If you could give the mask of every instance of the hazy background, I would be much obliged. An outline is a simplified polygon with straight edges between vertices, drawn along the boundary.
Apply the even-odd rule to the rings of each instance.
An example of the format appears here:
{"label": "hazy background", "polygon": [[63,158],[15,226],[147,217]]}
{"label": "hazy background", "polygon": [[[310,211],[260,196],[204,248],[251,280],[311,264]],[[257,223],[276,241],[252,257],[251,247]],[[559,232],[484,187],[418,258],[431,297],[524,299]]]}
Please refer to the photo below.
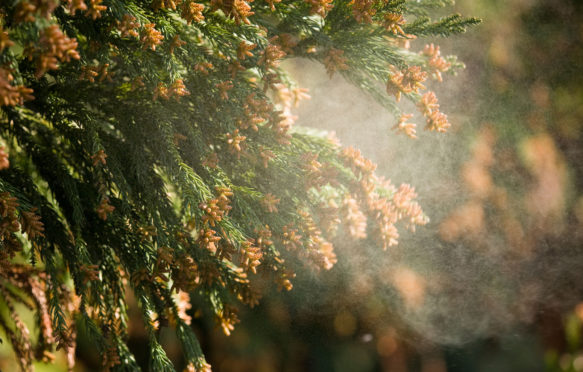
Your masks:
{"label": "hazy background", "polygon": [[[412,50],[421,51],[426,42],[439,43],[443,54],[457,54],[468,67],[456,77],[447,77],[443,83],[432,85],[453,125],[447,135],[421,132],[417,141],[390,131],[396,121],[368,96],[336,76],[329,80],[322,67],[310,61],[290,61],[289,65],[301,87],[309,87],[312,98],[298,108],[299,124],[334,131],[344,146],[353,145],[378,164],[378,172],[398,184],[404,181],[415,186],[431,223],[414,234],[404,234],[398,247],[388,253],[355,246],[343,250],[338,266],[323,276],[300,275],[293,294],[265,301],[261,308],[273,323],[266,323],[264,312],[249,315],[258,322],[247,327],[245,341],[231,352],[219,351],[215,360],[223,360],[223,370],[253,370],[258,359],[265,370],[360,371],[583,371],[583,352],[581,348],[582,305],[583,231],[582,167],[583,79],[578,68],[583,60],[583,10],[580,1],[457,1],[456,11],[484,19],[483,24],[458,37],[412,42]],[[246,354],[252,350],[262,355],[257,359]],[[425,124],[416,117],[419,128]]]}

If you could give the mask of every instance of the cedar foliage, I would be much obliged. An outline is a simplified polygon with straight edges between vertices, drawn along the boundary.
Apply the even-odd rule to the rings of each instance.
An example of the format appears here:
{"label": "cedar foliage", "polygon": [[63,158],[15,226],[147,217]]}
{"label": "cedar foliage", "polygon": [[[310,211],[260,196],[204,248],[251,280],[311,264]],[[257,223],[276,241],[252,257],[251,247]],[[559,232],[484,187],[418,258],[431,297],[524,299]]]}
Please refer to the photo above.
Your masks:
{"label": "cedar foliage", "polygon": [[[279,288],[291,290],[296,265],[328,270],[337,262],[331,241],[340,237],[372,241],[385,249],[398,242],[397,224],[412,227],[427,221],[408,185],[397,188],[374,175],[375,165],[353,148],[343,149],[332,140],[293,127],[292,107],[308,95],[291,81],[279,62],[288,57],[302,57],[322,62],[331,76],[338,71],[400,117],[395,129],[415,138],[415,127],[394,103],[404,96],[417,104],[427,121],[426,130],[444,131],[449,125],[434,96],[422,83],[463,66],[452,57],[443,58],[436,47],[429,44],[421,54],[409,51],[406,44],[418,36],[455,34],[478,21],[454,15],[431,21],[430,14],[450,1],[358,0],[258,0],[252,3],[242,0],[50,0],[6,0],[0,6],[0,134],[5,145],[0,152],[0,290],[7,312],[0,314],[0,328],[13,347],[22,370],[30,371],[34,360],[50,360],[55,349],[65,349],[70,369],[74,365],[75,337],[78,326],[93,340],[107,370],[139,370],[125,342],[127,336],[126,291],[132,291],[140,306],[149,337],[151,371],[175,370],[156,337],[161,321],[175,329],[190,371],[210,370],[191,326],[187,309],[211,313],[227,335],[237,321],[237,304],[255,305],[261,295],[257,282],[270,278]],[[39,336],[34,344],[15,307],[18,302],[36,312]]]}

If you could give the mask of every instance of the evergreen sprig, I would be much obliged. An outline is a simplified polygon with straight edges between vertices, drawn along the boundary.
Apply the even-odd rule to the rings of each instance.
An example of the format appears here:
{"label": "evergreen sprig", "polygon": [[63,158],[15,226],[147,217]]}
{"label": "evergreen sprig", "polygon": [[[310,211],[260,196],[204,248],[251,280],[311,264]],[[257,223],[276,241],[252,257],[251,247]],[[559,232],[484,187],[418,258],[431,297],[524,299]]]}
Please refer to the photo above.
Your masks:
{"label": "evergreen sprig", "polygon": [[[279,63],[287,57],[306,57],[323,63],[330,75],[339,72],[400,117],[395,129],[415,139],[415,124],[407,123],[410,115],[401,115],[396,102],[403,96],[414,101],[427,121],[426,130],[444,131],[450,124],[424,82],[462,66],[451,57],[443,58],[433,43],[417,54],[409,50],[408,43],[419,36],[457,34],[478,21],[453,15],[432,23],[427,16],[432,9],[446,5],[447,1],[310,0],[278,1],[211,0],[198,3],[191,0],[13,0],[0,4],[0,135],[4,144],[0,151],[0,287],[11,319],[0,314],[0,328],[11,342],[23,370],[31,370],[33,359],[47,359],[56,348],[64,348],[72,367],[78,330],[94,341],[106,370],[139,370],[125,342],[128,336],[127,291],[132,291],[140,307],[149,339],[150,370],[174,371],[157,337],[162,323],[174,328],[180,341],[188,371],[210,371],[190,322],[189,308],[210,314],[228,335],[234,329],[238,303],[254,306],[261,297],[259,280],[272,279],[280,289],[291,290],[297,264],[328,271],[336,263],[333,242],[348,239],[374,241],[384,249],[398,243],[397,225],[414,226],[428,222],[408,184],[397,188],[374,174],[375,165],[353,148],[343,148],[329,138],[294,127],[293,107],[308,94],[296,85]],[[35,353],[25,326],[14,312],[13,303],[21,301],[37,312],[43,337]]]}

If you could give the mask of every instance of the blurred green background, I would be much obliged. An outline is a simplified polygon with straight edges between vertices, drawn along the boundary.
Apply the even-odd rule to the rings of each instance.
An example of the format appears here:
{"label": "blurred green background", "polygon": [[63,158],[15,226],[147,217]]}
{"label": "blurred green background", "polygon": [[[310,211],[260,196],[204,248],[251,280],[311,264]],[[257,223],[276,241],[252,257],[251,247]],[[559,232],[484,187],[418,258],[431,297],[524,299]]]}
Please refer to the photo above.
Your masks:
{"label": "blurred green background", "polygon": [[[334,132],[344,145],[354,145],[378,164],[378,173],[392,179],[394,183],[407,182],[415,186],[422,204],[432,222],[414,233],[404,233],[397,248],[386,253],[369,246],[338,247],[339,263],[329,273],[299,272],[290,293],[272,292],[256,308],[242,310],[240,323],[228,338],[207,318],[192,320],[214,371],[413,371],[434,372],[457,371],[583,371],[582,325],[583,321],[583,145],[583,2],[576,0],[458,0],[455,7],[460,13],[482,18],[484,23],[453,39],[413,40],[411,50],[420,51],[429,41],[440,45],[443,54],[456,54],[468,67],[455,78],[448,77],[442,84],[432,86],[453,125],[448,134],[420,133],[418,141],[397,135],[390,130],[396,121],[368,97],[336,76],[329,80],[323,67],[305,60],[287,62],[300,86],[310,88],[312,99],[298,109],[300,124]],[[101,367],[92,347],[79,335],[77,371],[98,371]],[[141,332],[140,315],[131,326],[131,347],[142,364],[147,360],[145,333]],[[179,368],[182,354],[173,335],[161,328],[161,341]],[[0,371],[18,370],[6,343],[0,345]],[[58,353],[56,365],[37,365],[37,371],[65,371],[64,357]]]}

